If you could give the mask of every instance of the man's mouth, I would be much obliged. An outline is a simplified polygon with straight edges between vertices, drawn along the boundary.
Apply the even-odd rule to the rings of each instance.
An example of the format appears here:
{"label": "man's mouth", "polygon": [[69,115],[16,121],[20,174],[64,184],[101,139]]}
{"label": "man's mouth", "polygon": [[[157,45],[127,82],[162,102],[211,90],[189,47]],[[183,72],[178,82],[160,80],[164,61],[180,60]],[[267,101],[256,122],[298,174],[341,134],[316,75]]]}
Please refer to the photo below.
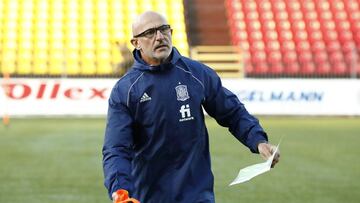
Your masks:
{"label": "man's mouth", "polygon": [[159,45],[155,47],[155,50],[164,48],[168,48],[168,46],[166,45]]}

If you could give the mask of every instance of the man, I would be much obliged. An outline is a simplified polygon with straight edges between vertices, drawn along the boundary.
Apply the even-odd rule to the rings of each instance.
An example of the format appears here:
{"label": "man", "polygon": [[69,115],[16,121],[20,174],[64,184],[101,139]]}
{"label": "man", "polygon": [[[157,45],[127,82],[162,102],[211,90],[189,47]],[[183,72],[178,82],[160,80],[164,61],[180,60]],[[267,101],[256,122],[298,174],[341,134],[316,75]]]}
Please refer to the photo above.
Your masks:
{"label": "man", "polygon": [[[204,119],[203,108],[223,126],[228,127],[230,132],[253,152],[261,154],[265,159],[271,156],[274,147],[267,143],[267,136],[259,124],[258,120],[250,115],[235,95],[222,86],[220,79],[214,71],[205,65],[180,55],[176,48],[172,47],[172,30],[163,16],[157,13],[149,11],[139,15],[132,26],[133,36],[131,42],[135,48],[133,52],[135,62],[131,70],[117,82],[112,91],[109,101],[108,116],[103,151],[103,163],[105,179],[105,185],[113,199],[119,198],[116,191],[128,191],[130,196],[144,203],[176,203],[215,202],[213,187],[214,180],[210,164],[209,141]],[[279,159],[279,153],[272,164],[275,165]]]}
{"label": "man", "polygon": [[127,43],[122,43],[117,41],[116,44],[118,48],[120,53],[123,60],[122,59],[121,63],[117,64],[115,68],[114,73],[118,75],[124,75],[132,66],[134,62],[134,60],[132,54],[132,53],[128,48],[126,44]]}

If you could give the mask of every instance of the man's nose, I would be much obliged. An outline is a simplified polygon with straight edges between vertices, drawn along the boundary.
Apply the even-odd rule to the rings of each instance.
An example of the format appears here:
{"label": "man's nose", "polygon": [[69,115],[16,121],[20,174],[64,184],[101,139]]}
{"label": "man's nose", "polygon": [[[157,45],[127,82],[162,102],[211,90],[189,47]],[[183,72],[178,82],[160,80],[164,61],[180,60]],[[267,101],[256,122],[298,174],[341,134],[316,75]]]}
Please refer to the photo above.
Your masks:
{"label": "man's nose", "polygon": [[162,33],[158,30],[156,30],[156,40],[160,40],[164,39],[164,34]]}

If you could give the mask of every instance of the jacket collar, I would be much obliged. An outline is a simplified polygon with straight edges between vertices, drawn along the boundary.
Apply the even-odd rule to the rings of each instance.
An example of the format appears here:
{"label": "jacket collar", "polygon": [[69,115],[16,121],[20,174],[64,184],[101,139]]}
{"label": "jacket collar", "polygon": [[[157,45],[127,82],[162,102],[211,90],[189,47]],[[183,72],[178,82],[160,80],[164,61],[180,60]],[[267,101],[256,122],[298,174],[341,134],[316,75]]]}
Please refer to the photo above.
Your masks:
{"label": "jacket collar", "polygon": [[133,51],[133,55],[135,60],[134,63],[133,68],[136,69],[143,71],[149,71],[153,72],[160,71],[164,71],[172,68],[181,57],[180,53],[178,51],[175,47],[173,47],[170,56],[171,60],[168,62],[155,66],[151,66],[148,64],[141,58],[140,51],[135,49]]}

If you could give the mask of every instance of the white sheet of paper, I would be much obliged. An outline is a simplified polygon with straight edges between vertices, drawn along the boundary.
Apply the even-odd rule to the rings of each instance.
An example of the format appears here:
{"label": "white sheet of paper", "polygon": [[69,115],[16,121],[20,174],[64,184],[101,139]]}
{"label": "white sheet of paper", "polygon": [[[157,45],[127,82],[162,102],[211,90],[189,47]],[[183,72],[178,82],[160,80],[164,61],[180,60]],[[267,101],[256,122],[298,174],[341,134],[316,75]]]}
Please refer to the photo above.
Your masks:
{"label": "white sheet of paper", "polygon": [[275,151],[270,158],[266,161],[262,163],[251,165],[240,170],[237,177],[231,182],[229,186],[245,182],[253,178],[254,177],[264,173],[270,170],[271,169],[271,165],[275,155],[278,150],[280,144],[276,147]]}

